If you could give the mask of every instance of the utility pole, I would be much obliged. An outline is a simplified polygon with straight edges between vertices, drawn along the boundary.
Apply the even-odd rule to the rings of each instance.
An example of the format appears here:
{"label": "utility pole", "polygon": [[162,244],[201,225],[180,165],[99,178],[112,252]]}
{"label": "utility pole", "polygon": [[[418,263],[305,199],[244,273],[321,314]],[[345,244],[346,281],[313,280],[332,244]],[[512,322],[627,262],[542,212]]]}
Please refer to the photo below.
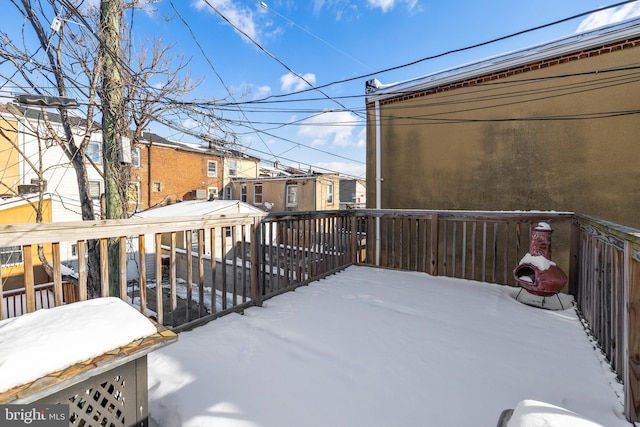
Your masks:
{"label": "utility pole", "polygon": [[[123,83],[121,71],[122,57],[122,52],[120,40],[120,32],[122,12],[122,0],[101,0],[100,15],[100,22],[102,33],[101,54],[102,62],[102,84],[100,95],[102,106],[103,167],[104,167],[106,219],[123,219],[126,213],[127,187],[128,180],[122,172],[123,168],[121,163],[122,147],[120,143],[120,137],[124,129],[122,98],[123,98]],[[118,239],[110,239],[108,247],[109,287],[111,295],[119,295],[119,279],[120,274],[119,255],[120,247]]]}

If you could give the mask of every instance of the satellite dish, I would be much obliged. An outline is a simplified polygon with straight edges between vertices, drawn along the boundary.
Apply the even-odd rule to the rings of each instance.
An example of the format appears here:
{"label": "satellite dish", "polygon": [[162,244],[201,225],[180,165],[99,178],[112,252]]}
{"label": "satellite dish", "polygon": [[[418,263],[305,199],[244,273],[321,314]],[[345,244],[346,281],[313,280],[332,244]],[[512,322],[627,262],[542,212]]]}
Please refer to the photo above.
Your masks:
{"label": "satellite dish", "polygon": [[267,210],[271,210],[273,208],[274,204],[269,202],[264,202],[264,205]]}

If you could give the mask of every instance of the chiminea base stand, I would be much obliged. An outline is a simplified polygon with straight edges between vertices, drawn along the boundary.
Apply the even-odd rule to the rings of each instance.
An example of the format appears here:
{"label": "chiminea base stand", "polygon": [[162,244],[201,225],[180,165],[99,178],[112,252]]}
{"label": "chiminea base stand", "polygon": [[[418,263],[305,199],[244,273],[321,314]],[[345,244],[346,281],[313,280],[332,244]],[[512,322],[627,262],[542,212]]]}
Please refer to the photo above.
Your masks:
{"label": "chiminea base stand", "polygon": [[[548,309],[550,308],[544,307],[547,296],[543,296],[542,298],[542,302],[540,305],[530,304],[532,303],[523,302],[524,304],[532,306],[538,308]],[[564,310],[564,306],[559,295],[559,294],[556,293],[555,295],[558,300],[559,303],[562,310]],[[521,287],[515,299],[516,299],[517,302],[520,295],[525,288]]]}

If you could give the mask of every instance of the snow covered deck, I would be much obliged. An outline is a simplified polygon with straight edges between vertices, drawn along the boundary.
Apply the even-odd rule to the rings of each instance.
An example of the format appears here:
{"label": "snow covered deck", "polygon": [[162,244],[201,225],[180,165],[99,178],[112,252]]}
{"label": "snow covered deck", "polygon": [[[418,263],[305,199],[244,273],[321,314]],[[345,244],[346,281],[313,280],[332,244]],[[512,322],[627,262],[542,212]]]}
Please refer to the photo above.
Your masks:
{"label": "snow covered deck", "polygon": [[547,418],[577,426],[630,426],[623,414],[622,387],[592,340],[588,337],[573,308],[557,311],[534,308],[514,300],[518,289],[463,280],[431,276],[421,273],[352,266],[343,272],[266,301],[262,308],[248,308],[243,316],[233,313],[192,331],[181,333],[178,343],[149,355],[149,400],[152,425],[163,426],[308,426],[495,426],[501,412],[529,398],[579,413],[570,420],[561,411],[545,408]]}

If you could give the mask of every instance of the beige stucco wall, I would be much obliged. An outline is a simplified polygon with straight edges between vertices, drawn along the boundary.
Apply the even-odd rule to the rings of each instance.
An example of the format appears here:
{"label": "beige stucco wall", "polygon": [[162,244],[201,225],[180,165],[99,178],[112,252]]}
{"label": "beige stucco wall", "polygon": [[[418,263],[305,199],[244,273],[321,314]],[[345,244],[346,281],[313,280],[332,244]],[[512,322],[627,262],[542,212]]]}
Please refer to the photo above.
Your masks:
{"label": "beige stucco wall", "polygon": [[18,143],[18,122],[14,120],[10,120],[0,119],[0,163],[2,166],[2,184],[0,187],[0,194],[7,194],[11,196],[17,193],[17,187],[20,181],[19,164],[19,152],[17,147]]}
{"label": "beige stucco wall", "polygon": [[[640,227],[640,115],[640,83],[635,69],[608,71],[613,69],[637,66],[640,62],[640,46],[556,64],[467,87],[451,89],[397,102],[381,101],[381,126],[382,208],[401,208],[496,210],[564,210],[581,212],[633,227]],[[375,207],[375,114],[373,104],[369,104],[367,121],[367,199],[369,207]],[[629,114],[609,114],[613,112],[636,112]]]}
{"label": "beige stucco wall", "polygon": [[[294,211],[331,210],[339,208],[339,186],[340,180],[339,175],[328,174],[313,176],[293,176],[288,178],[241,179],[230,182],[234,197],[240,197],[241,192],[240,188],[243,183],[247,186],[247,203],[266,209],[264,202],[268,202],[274,206],[268,210],[272,212]],[[297,185],[298,189],[297,196],[297,206],[286,206],[287,185]],[[254,203],[255,184],[262,184],[263,202],[259,204]],[[328,183],[333,183],[334,190],[333,203],[328,203]]]}

